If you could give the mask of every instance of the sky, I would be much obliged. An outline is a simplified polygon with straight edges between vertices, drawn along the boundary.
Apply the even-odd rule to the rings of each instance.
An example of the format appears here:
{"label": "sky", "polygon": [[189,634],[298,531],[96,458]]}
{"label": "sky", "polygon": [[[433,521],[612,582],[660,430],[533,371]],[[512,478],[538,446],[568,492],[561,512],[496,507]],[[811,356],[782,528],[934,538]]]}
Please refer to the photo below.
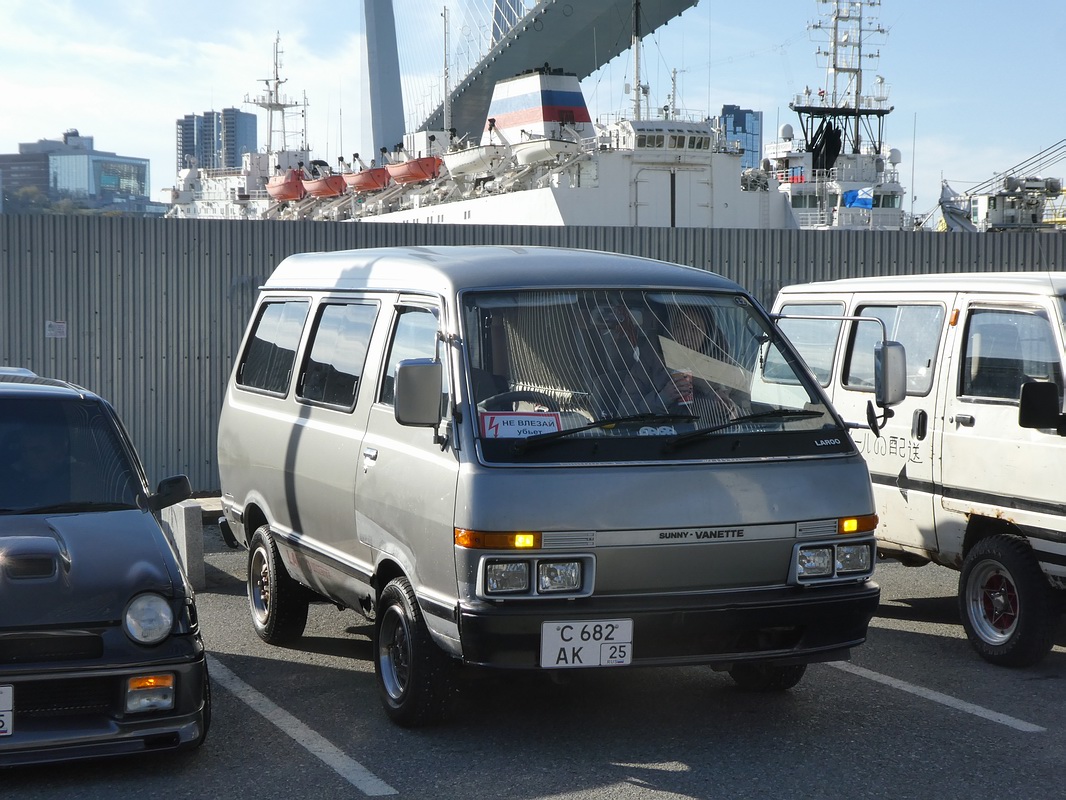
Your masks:
{"label": "sky", "polygon": [[[151,160],[151,198],[175,183],[175,121],[185,115],[231,107],[260,113],[260,146],[266,142],[266,115],[244,100],[261,92],[272,72],[274,40],[280,35],[285,95],[307,103],[307,136],[314,156],[334,163],[338,155],[374,152],[361,113],[367,102],[361,0],[139,0],[0,0],[0,81],[8,107],[0,117],[0,153],[16,153],[20,143],[60,139],[68,128],[94,138],[95,149]],[[883,75],[894,111],[886,119],[885,144],[901,151],[900,180],[908,191],[904,209],[920,215],[935,208],[943,179],[960,191],[984,181],[1066,138],[1066,115],[1061,48],[1066,38],[1066,7],[1061,0],[882,0],[874,16],[887,33],[869,40],[879,59],[866,63],[868,77]],[[764,141],[775,136],[782,123],[798,124],[788,105],[796,94],[825,85],[825,62],[814,54],[822,41],[807,29],[827,7],[817,0],[700,0],[696,6],[643,39],[642,72],[653,108],[665,105],[671,90],[671,72],[677,69],[678,105],[689,112],[714,115],[727,103],[764,112]],[[442,9],[450,3],[456,52],[473,36],[456,15],[463,0],[395,0],[402,73],[423,75],[423,99],[436,103],[444,58]],[[582,82],[592,117],[626,111],[632,104],[622,87],[633,80],[633,55],[628,51]],[[1066,177],[1066,161],[1042,170],[1041,177]]]}

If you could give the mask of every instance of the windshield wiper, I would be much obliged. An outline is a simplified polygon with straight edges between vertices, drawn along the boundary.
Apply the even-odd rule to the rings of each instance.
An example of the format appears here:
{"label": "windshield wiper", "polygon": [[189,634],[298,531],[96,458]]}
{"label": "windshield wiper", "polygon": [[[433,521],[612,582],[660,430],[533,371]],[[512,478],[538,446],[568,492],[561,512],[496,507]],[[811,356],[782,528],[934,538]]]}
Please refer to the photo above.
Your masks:
{"label": "windshield wiper", "polygon": [[716,433],[744,423],[756,420],[802,418],[806,418],[823,416],[825,412],[805,409],[774,409],[774,410],[759,412],[742,416],[727,422],[695,430],[681,435],[667,443],[663,450],[668,452]]}
{"label": "windshield wiper", "polygon": [[585,431],[595,429],[610,429],[620,425],[632,424],[676,422],[690,422],[699,418],[695,415],[690,414],[666,413],[644,413],[636,415],[609,417],[581,426],[537,435],[517,441],[512,447],[513,453],[523,453],[530,449]]}

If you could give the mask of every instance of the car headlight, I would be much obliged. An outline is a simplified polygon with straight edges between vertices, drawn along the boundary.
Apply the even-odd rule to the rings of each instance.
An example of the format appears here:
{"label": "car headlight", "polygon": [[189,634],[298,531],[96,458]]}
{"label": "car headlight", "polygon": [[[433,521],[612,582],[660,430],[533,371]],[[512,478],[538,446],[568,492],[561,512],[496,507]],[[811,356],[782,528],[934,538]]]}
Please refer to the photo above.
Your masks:
{"label": "car headlight", "polygon": [[168,601],[160,595],[152,593],[143,593],[134,598],[128,605],[124,617],[124,629],[131,639],[142,644],[156,644],[164,640],[171,632],[174,622],[173,611]]}
{"label": "car headlight", "polygon": [[828,546],[801,548],[798,555],[798,575],[801,579],[806,578],[831,576],[833,572],[833,548]]}
{"label": "car headlight", "polygon": [[491,594],[526,592],[529,588],[529,563],[522,561],[497,561],[486,564],[486,591]]}
{"label": "car headlight", "polygon": [[838,574],[844,574],[870,571],[872,548],[868,543],[850,545],[836,545],[836,569]]}
{"label": "car headlight", "polygon": [[539,593],[566,592],[574,592],[580,590],[582,581],[581,561],[573,561],[545,562],[538,563],[538,585],[537,589]]}

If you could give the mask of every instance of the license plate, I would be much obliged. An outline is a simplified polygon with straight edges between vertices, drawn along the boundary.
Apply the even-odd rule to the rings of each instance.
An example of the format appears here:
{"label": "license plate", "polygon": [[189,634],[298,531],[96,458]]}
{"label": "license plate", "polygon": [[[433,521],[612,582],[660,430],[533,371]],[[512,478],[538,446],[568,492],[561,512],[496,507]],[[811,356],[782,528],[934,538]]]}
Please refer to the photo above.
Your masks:
{"label": "license plate", "polygon": [[11,735],[13,731],[13,685],[0,685],[0,736],[4,736]]}
{"label": "license plate", "polygon": [[576,620],[543,622],[542,628],[540,667],[551,669],[627,665],[631,663],[633,642],[633,621],[629,619],[607,620]]}

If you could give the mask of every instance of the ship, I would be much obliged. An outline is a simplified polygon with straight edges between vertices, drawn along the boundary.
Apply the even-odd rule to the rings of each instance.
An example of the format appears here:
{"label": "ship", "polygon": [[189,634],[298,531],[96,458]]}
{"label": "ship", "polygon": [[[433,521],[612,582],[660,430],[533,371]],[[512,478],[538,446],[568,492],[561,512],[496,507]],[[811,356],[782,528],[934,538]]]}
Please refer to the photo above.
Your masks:
{"label": "ship", "polygon": [[872,87],[864,85],[864,60],[879,57],[879,51],[870,52],[869,45],[874,37],[887,34],[870,13],[880,0],[826,0],[825,18],[809,27],[828,38],[828,48],[816,50],[818,55],[826,58],[826,85],[812,91],[808,86],[788,104],[797,115],[801,134],[797,136],[791,123],[782,124],[777,140],[764,146],[763,168],[776,182],[777,190],[786,197],[797,226],[804,229],[849,229],[902,230],[912,227],[904,208],[905,189],[900,182],[901,151],[887,147],[884,136],[885,120],[894,108],[888,103],[888,87],[883,77],[876,74]]}
{"label": "ship", "polygon": [[[285,80],[280,77],[281,49],[279,33],[274,42],[272,78],[264,79],[265,92],[253,98],[246,96],[245,101],[264,109],[267,113],[268,142],[264,151],[242,153],[240,168],[201,168],[192,157],[186,167],[178,171],[176,185],[164,190],[161,199],[170,206],[165,216],[173,218],[218,219],[266,219],[292,204],[306,202],[308,191],[305,181],[309,182],[316,177],[305,169],[305,164],[314,167],[305,135],[288,129],[287,121],[289,110],[302,104],[281,95],[280,89]],[[290,146],[290,137],[300,134],[300,143]]]}

